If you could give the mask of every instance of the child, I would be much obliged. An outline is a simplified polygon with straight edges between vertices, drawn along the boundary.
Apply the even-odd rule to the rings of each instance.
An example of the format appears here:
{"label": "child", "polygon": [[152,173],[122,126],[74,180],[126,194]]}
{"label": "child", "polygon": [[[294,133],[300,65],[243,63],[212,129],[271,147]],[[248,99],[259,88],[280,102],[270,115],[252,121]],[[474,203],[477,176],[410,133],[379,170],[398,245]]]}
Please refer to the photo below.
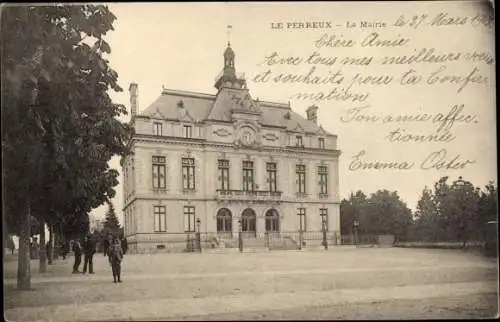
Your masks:
{"label": "child", "polygon": [[120,277],[121,273],[121,262],[123,258],[123,251],[121,247],[119,239],[116,237],[114,237],[112,243],[109,247],[108,252],[108,257],[110,264],[112,268],[113,277],[114,281],[112,282],[116,283],[116,282],[120,283],[122,282]]}

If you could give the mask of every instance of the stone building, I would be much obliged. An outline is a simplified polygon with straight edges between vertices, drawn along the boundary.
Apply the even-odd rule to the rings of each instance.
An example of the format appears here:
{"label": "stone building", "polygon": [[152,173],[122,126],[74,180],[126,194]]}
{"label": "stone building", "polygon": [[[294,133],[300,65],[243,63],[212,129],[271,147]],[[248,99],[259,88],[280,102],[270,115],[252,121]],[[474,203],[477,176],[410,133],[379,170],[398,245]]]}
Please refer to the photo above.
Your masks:
{"label": "stone building", "polygon": [[216,95],[164,89],[158,99],[142,112],[138,114],[138,84],[130,84],[131,122],[135,129],[132,145],[133,155],[127,157],[123,165],[124,185],[124,227],[131,251],[146,252],[158,249],[181,251],[186,248],[186,240],[198,227],[205,244],[215,247],[233,247],[241,229],[245,245],[263,246],[263,237],[297,244],[299,231],[301,240],[311,240],[305,246],[319,244],[324,229],[330,244],[340,243],[339,185],[339,151],[337,147],[337,136],[329,133],[317,124],[318,106],[308,107],[306,119],[292,110],[290,104],[274,103],[252,98],[245,80],[235,72],[235,54],[229,44],[223,55],[224,68],[215,81]]}

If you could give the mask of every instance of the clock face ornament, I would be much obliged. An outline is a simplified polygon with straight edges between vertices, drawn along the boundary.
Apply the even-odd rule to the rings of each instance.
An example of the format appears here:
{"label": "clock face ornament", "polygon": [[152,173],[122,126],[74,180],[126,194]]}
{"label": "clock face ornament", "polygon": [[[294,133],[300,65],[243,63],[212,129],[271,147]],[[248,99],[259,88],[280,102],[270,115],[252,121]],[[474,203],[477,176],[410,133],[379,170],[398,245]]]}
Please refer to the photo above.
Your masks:
{"label": "clock face ornament", "polygon": [[255,134],[253,130],[249,128],[243,128],[240,132],[240,143],[246,146],[252,145],[255,141]]}

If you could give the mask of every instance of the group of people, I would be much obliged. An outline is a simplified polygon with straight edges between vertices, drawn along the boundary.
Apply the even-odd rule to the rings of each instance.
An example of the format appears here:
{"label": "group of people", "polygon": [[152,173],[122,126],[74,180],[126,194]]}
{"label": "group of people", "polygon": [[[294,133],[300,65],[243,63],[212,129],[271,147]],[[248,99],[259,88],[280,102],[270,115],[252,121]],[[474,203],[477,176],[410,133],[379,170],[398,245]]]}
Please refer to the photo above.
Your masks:
{"label": "group of people", "polygon": [[[104,240],[103,244],[104,252],[104,256],[107,256],[112,269],[113,279],[113,283],[121,283],[121,263],[123,259],[123,255],[126,253],[128,246],[125,238],[119,238],[116,236],[109,235],[107,239]],[[81,245],[79,240],[74,240],[72,249],[74,253],[75,259],[73,270],[73,274],[80,273],[79,269],[82,253],[84,256],[83,274],[87,273],[87,266],[89,269],[89,274],[94,274],[93,267],[93,257],[96,252],[96,243],[91,236],[85,236],[83,243]]]}

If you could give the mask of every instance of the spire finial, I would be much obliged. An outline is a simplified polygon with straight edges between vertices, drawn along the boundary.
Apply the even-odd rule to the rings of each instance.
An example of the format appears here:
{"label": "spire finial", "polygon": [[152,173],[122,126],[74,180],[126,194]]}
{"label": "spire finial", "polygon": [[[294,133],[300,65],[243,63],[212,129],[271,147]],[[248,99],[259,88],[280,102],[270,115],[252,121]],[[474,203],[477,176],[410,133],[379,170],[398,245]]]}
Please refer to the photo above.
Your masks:
{"label": "spire finial", "polygon": [[228,42],[227,40],[228,46],[229,48],[230,46],[230,38],[232,29],[232,25],[227,25],[227,36]]}

